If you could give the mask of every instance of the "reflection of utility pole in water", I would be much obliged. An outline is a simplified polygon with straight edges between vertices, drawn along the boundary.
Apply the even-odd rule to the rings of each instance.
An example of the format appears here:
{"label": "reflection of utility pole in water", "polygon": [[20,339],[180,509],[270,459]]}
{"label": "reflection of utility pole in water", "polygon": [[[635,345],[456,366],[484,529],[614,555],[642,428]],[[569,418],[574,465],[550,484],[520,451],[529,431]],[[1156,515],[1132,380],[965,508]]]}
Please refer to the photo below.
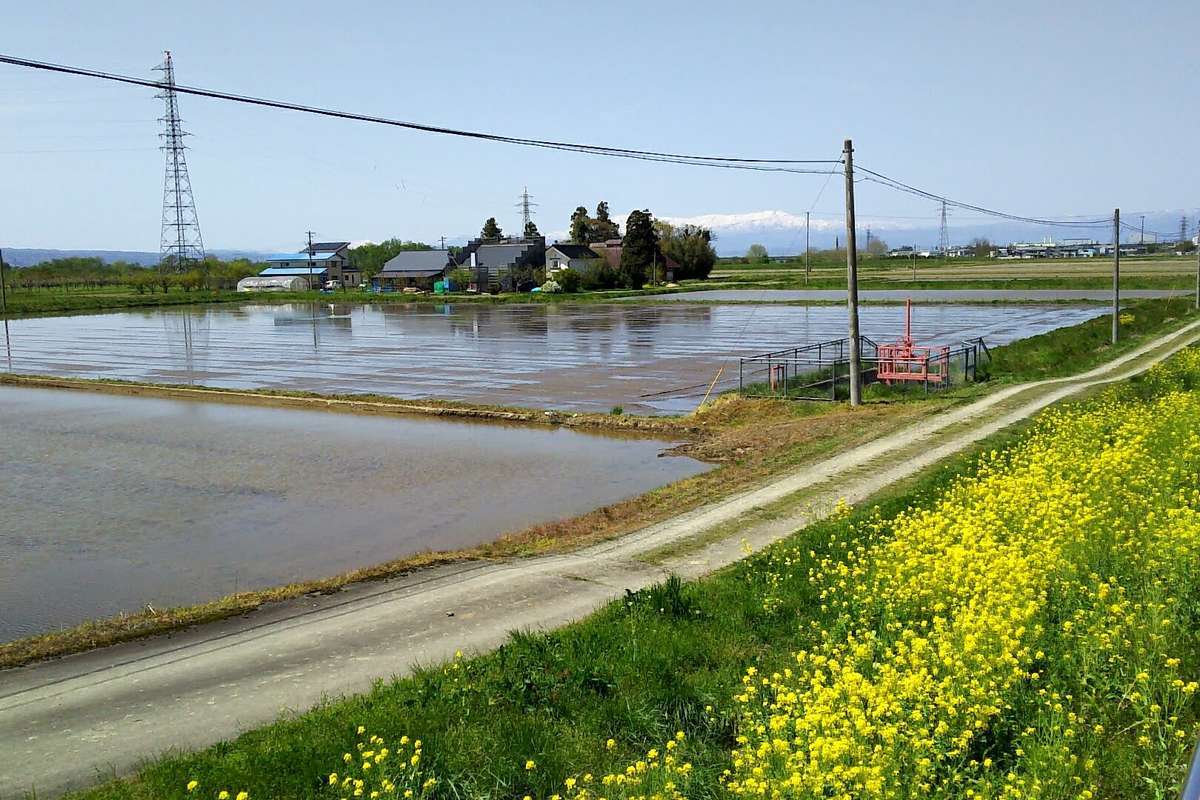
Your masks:
{"label": "reflection of utility pole in water", "polygon": [[5,266],[2,249],[0,251],[0,316],[3,316],[8,371],[12,372],[12,361],[11,344],[7,311],[6,289],[5,282]]}
{"label": "reflection of utility pole in water", "polygon": [[190,312],[184,312],[184,322],[183,331],[185,368],[187,372],[189,386],[195,384],[195,367],[194,354],[193,331],[192,320]]}

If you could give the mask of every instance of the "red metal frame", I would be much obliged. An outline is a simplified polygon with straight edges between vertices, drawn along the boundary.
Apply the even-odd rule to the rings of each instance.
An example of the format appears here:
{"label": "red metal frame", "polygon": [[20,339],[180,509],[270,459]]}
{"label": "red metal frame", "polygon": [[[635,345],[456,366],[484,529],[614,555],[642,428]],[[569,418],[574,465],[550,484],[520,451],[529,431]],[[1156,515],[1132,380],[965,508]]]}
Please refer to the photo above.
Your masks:
{"label": "red metal frame", "polygon": [[916,346],[911,335],[911,298],[906,301],[905,320],[905,334],[899,343],[883,344],[878,345],[878,364],[877,379],[888,384],[905,381],[941,384],[949,381],[949,346],[936,347]]}

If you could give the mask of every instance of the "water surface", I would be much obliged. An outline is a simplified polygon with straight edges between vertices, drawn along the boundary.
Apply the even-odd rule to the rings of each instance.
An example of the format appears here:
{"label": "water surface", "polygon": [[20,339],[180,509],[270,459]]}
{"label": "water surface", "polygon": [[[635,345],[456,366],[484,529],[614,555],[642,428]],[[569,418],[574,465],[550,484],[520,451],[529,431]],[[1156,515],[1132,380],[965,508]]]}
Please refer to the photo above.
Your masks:
{"label": "water surface", "polygon": [[0,641],[117,613],[203,601],[235,591],[327,576],[428,550],[457,549],[492,540],[505,531],[586,512],[709,468],[689,458],[660,456],[666,443],[640,438],[613,438],[560,429],[521,427],[435,419],[366,417],[337,413],[118,396],[56,390],[0,387]]}
{"label": "water surface", "polygon": [[[492,404],[601,411],[620,406],[630,413],[685,413],[692,410],[723,366],[717,390],[736,387],[737,357],[846,336],[846,309],[840,306],[730,305],[691,303],[644,305],[618,303],[601,305],[353,304],[219,306],[21,319],[11,322],[12,369],[21,373],[108,378],[246,389],[281,389],[336,393],[375,393],[411,398],[440,398]],[[994,346],[1083,321],[1105,312],[1101,306],[941,305],[918,307],[913,332],[922,342],[952,344],[981,335]],[[903,328],[903,308],[867,305],[860,312],[862,334],[882,342],[899,337]]]}

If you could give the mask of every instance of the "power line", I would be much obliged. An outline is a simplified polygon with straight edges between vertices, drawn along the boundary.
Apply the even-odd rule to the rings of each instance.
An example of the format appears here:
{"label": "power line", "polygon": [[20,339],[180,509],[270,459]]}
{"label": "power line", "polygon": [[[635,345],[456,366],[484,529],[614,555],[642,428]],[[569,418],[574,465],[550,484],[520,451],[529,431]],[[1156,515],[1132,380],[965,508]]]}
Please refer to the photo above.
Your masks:
{"label": "power line", "polygon": [[[250,96],[223,91],[175,84],[172,88],[174,92],[246,104],[404,128],[423,132],[517,145],[567,151],[595,155],[720,168],[805,174],[823,174],[826,170],[799,166],[838,163],[824,160],[750,158],[685,154],[526,138],[426,124]],[[39,61],[0,54],[0,63],[51,72],[92,78],[162,90],[165,85],[161,82],[103,71]]]}
{"label": "power line", "polygon": [[1060,219],[1046,219],[1007,213],[973,204],[955,200],[915,187],[866,168],[859,165],[858,170],[867,174],[867,179],[884,186],[919,197],[936,201],[951,206],[1009,220],[1043,225],[1073,227],[1085,227],[1111,224],[1111,218],[1078,220]]}

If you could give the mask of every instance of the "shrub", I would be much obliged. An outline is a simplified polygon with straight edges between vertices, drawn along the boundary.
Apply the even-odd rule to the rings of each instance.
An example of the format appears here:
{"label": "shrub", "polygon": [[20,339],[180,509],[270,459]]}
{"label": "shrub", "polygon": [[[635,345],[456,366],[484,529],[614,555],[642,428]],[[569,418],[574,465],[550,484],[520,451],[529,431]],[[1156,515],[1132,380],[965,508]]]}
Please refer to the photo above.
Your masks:
{"label": "shrub", "polygon": [[561,290],[566,293],[574,293],[579,291],[582,283],[582,277],[579,272],[568,268],[560,270],[555,274],[554,280],[561,286]]}

